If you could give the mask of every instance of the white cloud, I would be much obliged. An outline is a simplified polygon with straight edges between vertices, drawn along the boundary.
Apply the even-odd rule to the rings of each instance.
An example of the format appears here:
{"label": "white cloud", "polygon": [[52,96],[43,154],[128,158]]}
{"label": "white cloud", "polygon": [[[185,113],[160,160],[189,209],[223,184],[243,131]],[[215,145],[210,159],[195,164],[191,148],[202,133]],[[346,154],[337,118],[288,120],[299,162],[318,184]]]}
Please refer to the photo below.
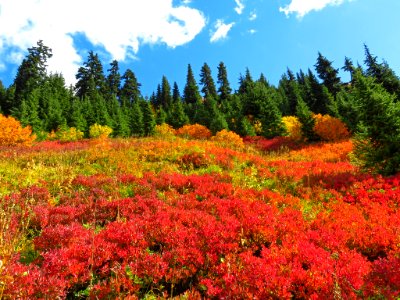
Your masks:
{"label": "white cloud", "polygon": [[236,5],[235,10],[239,15],[242,14],[243,11],[245,7],[243,3],[241,2],[244,0],[235,0],[235,2],[237,6]]}
{"label": "white cloud", "polygon": [[226,24],[221,20],[217,20],[216,24],[215,25],[215,29],[214,33],[212,33],[210,40],[211,43],[219,41],[224,39],[227,38],[228,33],[235,23],[232,23]]}
{"label": "white cloud", "polygon": [[[291,3],[285,6],[286,7],[281,7],[279,8],[280,12],[283,12],[288,16],[293,13],[297,15],[298,18],[301,18],[308,13],[314,10],[317,11],[321,10],[327,6],[330,5],[339,5],[343,3],[348,0],[291,0]],[[353,0],[349,0],[347,1],[351,1]]]}
{"label": "white cloud", "polygon": [[[14,0],[6,1],[0,0],[0,54],[8,47],[12,47],[13,63],[25,55],[27,48],[36,45],[37,40],[43,40],[45,45],[53,49],[53,56],[48,63],[48,69],[52,72],[62,72],[68,84],[75,82],[75,74],[82,60],[74,46],[72,35],[77,33],[84,34],[91,43],[98,46],[103,46],[113,59],[122,60],[137,53],[143,44],[163,43],[169,47],[176,47],[189,42],[196,37],[207,24],[204,15],[198,10],[187,7],[191,0],[183,0],[182,5],[178,6],[173,6],[173,0],[148,0],[144,1],[130,0]],[[5,59],[4,55],[0,55],[0,64]]]}
{"label": "white cloud", "polygon": [[250,14],[249,19],[251,21],[253,21],[257,19],[257,15],[256,11],[252,11]]}
{"label": "white cloud", "polygon": [[253,35],[254,34],[258,31],[254,29],[250,29],[248,32]]}
{"label": "white cloud", "polygon": [[0,63],[0,72],[5,70],[6,68],[5,64],[1,62]]}

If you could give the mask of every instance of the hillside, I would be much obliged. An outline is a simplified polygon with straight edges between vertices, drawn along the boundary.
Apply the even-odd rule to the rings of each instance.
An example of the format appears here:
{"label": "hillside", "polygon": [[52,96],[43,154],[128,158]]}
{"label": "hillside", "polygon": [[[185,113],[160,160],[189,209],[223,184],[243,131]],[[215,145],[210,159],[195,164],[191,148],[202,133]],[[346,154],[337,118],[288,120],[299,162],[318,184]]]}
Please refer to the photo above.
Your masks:
{"label": "hillside", "polygon": [[353,148],[352,141],[306,144],[288,142],[287,138],[266,139],[262,138],[233,139],[233,134],[227,137],[202,139],[183,138],[170,133],[144,138],[83,140],[74,142],[43,141],[28,147],[1,147],[0,154],[0,298],[38,298],[149,299],[164,298],[187,299],[286,299],[293,298],[318,299],[395,298],[400,296],[400,208],[400,175],[384,177],[362,173],[348,161]]}

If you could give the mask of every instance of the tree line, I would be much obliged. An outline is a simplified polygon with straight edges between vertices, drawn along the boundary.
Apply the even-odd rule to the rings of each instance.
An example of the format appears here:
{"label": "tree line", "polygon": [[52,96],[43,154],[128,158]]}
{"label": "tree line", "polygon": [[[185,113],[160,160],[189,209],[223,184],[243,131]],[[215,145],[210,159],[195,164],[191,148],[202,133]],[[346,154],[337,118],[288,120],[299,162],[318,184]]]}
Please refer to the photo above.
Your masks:
{"label": "tree line", "polygon": [[313,114],[328,114],[342,120],[355,135],[355,144],[362,158],[368,160],[372,166],[383,162],[388,174],[399,170],[400,160],[400,80],[385,60],[378,61],[378,57],[372,54],[366,44],[364,65],[354,64],[350,58],[345,57],[342,69],[350,74],[351,80],[344,83],[339,76],[339,71],[326,57],[319,53],[314,68],[295,73],[289,69],[283,74],[277,86],[271,85],[263,73],[255,80],[248,68],[239,77],[239,86],[235,92],[230,86],[226,65],[222,62],[218,65],[216,83],[207,62],[201,67],[199,85],[196,81],[191,65],[187,69],[186,84],[181,92],[176,82],[171,84],[165,76],[149,98],[142,97],[141,86],[134,72],[129,68],[121,75],[118,61],[112,61],[106,73],[98,55],[92,51],[77,72],[75,86],[66,87],[62,74],[47,74],[46,62],[52,55],[52,50],[41,41],[30,49],[18,69],[14,82],[7,88],[0,83],[0,113],[16,117],[24,125],[30,125],[35,133],[49,132],[64,127],[74,127],[87,134],[90,126],[96,123],[112,127],[114,136],[151,136],[156,124],[166,123],[175,128],[196,123],[207,126],[214,133],[223,129],[234,131],[242,136],[261,135],[267,138],[284,135],[285,131],[282,116],[297,116],[301,122],[303,134],[311,141],[316,139],[313,133]]}

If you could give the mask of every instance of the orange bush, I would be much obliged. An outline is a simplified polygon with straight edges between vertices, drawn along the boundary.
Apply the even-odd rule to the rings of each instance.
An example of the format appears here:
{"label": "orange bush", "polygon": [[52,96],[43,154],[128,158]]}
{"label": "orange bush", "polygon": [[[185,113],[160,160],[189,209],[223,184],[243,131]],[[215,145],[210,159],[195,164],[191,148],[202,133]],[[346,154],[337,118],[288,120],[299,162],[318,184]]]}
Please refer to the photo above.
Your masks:
{"label": "orange bush", "polygon": [[230,145],[231,146],[239,147],[240,148],[244,146],[244,143],[242,138],[237,134],[231,131],[229,131],[224,129],[216,133],[216,135],[212,137],[212,140],[224,146]]}
{"label": "orange bush", "polygon": [[322,140],[329,141],[336,141],[348,138],[350,134],[345,124],[340,120],[336,118],[329,115],[324,115],[318,114],[314,116],[315,122],[314,131]]}
{"label": "orange bush", "polygon": [[195,124],[191,125],[186,125],[182,127],[177,130],[177,135],[183,137],[191,139],[207,139],[211,137],[212,135],[211,131],[206,127],[202,125],[198,124]]}
{"label": "orange bush", "polygon": [[7,117],[0,114],[0,146],[8,146],[25,145],[30,146],[36,137],[32,132],[30,126],[22,127],[21,123],[13,117],[9,116]]}
{"label": "orange bush", "polygon": [[302,140],[301,122],[300,122],[296,116],[286,116],[282,118],[282,120],[285,126],[288,133],[288,137],[293,140],[298,141]]}

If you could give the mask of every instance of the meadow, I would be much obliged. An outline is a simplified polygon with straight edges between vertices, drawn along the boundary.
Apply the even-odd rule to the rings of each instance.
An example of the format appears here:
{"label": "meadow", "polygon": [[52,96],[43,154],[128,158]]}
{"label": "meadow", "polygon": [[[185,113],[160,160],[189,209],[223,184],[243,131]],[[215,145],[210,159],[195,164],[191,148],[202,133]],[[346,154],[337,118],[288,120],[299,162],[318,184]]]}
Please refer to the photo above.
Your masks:
{"label": "meadow", "polygon": [[30,147],[0,147],[0,298],[9,299],[307,299],[395,299],[400,296],[400,174],[388,177],[363,173],[351,162],[352,140],[308,144],[294,143],[283,137],[268,140],[263,138],[201,138],[180,137],[173,134],[163,134],[145,138],[80,140],[75,142],[46,141],[35,143]]}

